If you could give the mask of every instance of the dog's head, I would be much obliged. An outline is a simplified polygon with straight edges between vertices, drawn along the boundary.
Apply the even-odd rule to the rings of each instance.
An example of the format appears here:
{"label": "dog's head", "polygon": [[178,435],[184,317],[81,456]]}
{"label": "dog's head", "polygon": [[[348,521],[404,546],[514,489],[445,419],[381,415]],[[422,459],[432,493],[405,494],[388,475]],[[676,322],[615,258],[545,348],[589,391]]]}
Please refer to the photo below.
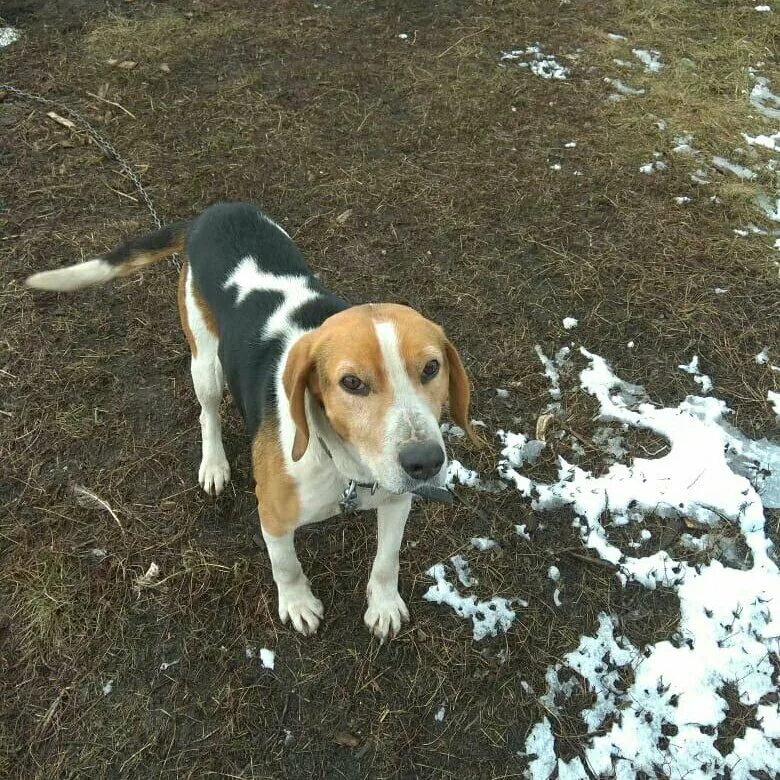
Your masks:
{"label": "dog's head", "polygon": [[351,448],[382,488],[398,493],[413,491],[424,485],[443,486],[445,478],[446,456],[439,421],[444,405],[448,404],[453,420],[473,438],[469,417],[470,387],[459,355],[440,327],[410,308],[391,304],[355,306],[328,318],[319,328],[301,337],[290,350],[283,374],[283,383],[296,429],[292,452],[294,462],[303,456],[309,444],[310,431],[306,413],[305,397],[307,388],[334,431]]}

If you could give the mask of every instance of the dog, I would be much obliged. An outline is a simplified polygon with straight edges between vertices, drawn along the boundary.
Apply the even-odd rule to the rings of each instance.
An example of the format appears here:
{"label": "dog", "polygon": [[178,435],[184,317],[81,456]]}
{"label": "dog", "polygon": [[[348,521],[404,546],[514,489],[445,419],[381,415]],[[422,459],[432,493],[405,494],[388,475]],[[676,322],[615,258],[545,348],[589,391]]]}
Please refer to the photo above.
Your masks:
{"label": "dog", "polygon": [[446,404],[454,421],[477,443],[469,421],[470,384],[458,353],[439,326],[409,307],[390,303],[352,305],[323,289],[286,230],[250,203],[216,203],[191,221],[173,223],[88,261],[32,275],[25,281],[29,287],[53,291],[70,291],[126,276],[179,252],[183,256],[178,285],[178,314],[191,351],[191,375],[201,410],[202,455],[198,480],[206,493],[219,495],[231,477],[223,444],[219,411],[226,381],[251,438],[251,458],[260,523],[278,593],[278,616],[305,636],[316,632],[324,613],[295,553],[295,529],[353,510],[377,510],[378,543],[367,587],[366,627],[382,641],[395,636],[410,614],[398,591],[399,551],[413,494],[436,499],[444,494],[447,460],[439,420]]}

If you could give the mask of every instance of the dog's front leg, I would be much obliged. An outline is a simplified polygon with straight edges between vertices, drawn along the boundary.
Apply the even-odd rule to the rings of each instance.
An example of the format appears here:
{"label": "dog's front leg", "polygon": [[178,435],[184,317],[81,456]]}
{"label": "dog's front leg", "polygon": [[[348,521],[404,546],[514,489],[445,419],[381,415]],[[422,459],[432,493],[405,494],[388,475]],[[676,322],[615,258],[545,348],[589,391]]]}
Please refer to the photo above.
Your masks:
{"label": "dog's front leg", "polygon": [[309,581],[303,572],[294,547],[294,529],[290,529],[287,533],[277,536],[269,533],[263,526],[262,530],[271,563],[273,576],[278,592],[279,617],[284,624],[290,620],[296,630],[305,635],[313,634],[317,629],[324,613],[324,609],[320,600],[312,593]]}
{"label": "dog's front leg", "polygon": [[399,559],[399,552],[405,525],[411,506],[412,497],[409,493],[393,498],[378,507],[377,527],[378,531],[377,552],[367,586],[368,607],[364,617],[365,624],[373,634],[383,641],[396,635],[403,623],[409,619],[409,612],[398,591]]}

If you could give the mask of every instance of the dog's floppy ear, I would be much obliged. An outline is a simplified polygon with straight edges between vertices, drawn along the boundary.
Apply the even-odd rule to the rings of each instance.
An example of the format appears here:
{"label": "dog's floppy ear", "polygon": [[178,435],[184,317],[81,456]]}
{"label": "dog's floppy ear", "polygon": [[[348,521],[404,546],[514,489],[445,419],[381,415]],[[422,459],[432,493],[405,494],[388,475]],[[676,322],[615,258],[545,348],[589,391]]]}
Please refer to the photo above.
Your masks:
{"label": "dog's floppy ear", "polygon": [[469,411],[470,397],[470,384],[461,360],[457,351],[450,341],[445,338],[444,346],[449,370],[449,403],[450,415],[456,424],[463,429],[474,444],[481,446],[485,443],[476,435],[470,423]]}
{"label": "dog's floppy ear", "polygon": [[289,352],[283,374],[283,385],[288,402],[291,416],[296,428],[292,452],[292,461],[298,461],[305,454],[309,441],[309,427],[306,415],[305,400],[305,393],[315,362],[311,333],[298,339]]}

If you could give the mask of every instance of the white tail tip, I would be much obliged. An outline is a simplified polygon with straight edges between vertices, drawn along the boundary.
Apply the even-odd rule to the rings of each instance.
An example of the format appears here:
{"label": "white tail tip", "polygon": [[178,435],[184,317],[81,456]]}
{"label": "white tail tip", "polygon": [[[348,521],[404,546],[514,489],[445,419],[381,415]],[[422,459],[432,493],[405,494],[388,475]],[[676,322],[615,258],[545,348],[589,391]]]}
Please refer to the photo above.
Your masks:
{"label": "white tail tip", "polygon": [[66,292],[80,289],[87,286],[104,283],[118,276],[119,268],[99,258],[70,266],[34,274],[26,279],[25,284],[29,287],[45,290]]}

